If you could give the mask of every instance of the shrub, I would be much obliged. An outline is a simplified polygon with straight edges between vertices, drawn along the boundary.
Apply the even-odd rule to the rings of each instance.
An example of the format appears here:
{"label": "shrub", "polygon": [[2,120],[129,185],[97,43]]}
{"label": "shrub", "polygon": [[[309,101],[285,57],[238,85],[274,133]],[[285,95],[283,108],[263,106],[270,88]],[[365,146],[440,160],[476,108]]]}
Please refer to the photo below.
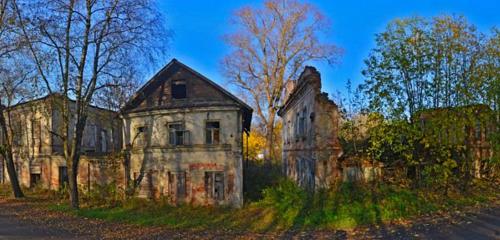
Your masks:
{"label": "shrub", "polygon": [[277,222],[285,226],[292,226],[294,221],[303,209],[307,200],[307,196],[306,192],[292,181],[284,179],[277,184],[277,186],[268,188],[263,191],[263,195],[264,197],[260,204],[263,206],[272,208],[275,212],[275,217]]}

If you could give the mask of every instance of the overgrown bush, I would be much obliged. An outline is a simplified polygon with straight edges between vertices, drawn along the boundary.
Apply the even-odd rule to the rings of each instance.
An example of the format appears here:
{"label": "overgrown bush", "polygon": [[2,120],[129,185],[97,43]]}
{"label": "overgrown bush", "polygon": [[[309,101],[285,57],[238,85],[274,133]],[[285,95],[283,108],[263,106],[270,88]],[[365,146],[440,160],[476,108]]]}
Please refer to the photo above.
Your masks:
{"label": "overgrown bush", "polygon": [[86,191],[82,191],[84,200],[86,200],[89,205],[96,207],[114,207],[120,205],[125,198],[125,194],[122,188],[118,187],[116,183],[111,183],[107,184],[94,184],[90,189]]}

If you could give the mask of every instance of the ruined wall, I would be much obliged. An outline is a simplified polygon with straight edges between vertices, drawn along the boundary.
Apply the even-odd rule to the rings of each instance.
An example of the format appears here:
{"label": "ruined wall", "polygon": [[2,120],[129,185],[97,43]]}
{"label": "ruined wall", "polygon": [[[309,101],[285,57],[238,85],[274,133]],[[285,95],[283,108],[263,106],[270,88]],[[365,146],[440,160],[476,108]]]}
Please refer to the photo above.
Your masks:
{"label": "ruined wall", "polygon": [[325,94],[321,93],[321,79],[319,73],[313,68],[307,67],[294,85],[295,87],[289,96],[284,106],[280,109],[279,114],[283,121],[283,136],[284,140],[283,153],[283,171],[290,178],[296,181],[299,185],[312,190],[316,188],[327,187],[333,183],[338,179],[340,175],[337,161],[341,154],[340,144],[338,139],[339,117],[338,108]]}
{"label": "ruined wall", "polygon": [[[130,114],[124,117],[124,134],[125,144],[131,148],[131,177],[136,178],[142,171],[144,175],[139,192],[140,197],[168,197],[174,202],[185,202],[202,205],[225,204],[236,206],[241,206],[243,202],[242,191],[242,146],[241,115],[238,108],[232,107],[213,107],[211,108],[198,108],[161,110]],[[168,123],[183,123],[185,131],[189,131],[189,140],[183,145],[170,145]],[[212,181],[208,175],[213,172],[223,174],[221,181],[217,183],[224,189],[221,198],[217,199],[210,195],[214,193],[207,193],[208,181]],[[220,123],[219,134],[219,143],[213,144],[206,144],[206,129],[204,124],[208,121],[216,121]],[[184,181],[185,191],[184,196],[179,196],[175,178],[179,174],[185,174]],[[141,127],[143,132],[139,132]]]}

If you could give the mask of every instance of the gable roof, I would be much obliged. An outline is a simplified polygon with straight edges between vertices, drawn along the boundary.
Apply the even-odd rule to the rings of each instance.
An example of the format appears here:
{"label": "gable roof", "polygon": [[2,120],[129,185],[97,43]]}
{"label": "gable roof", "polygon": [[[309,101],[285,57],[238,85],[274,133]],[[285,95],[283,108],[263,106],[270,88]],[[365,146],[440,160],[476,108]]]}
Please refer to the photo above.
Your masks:
{"label": "gable roof", "polygon": [[[152,88],[156,87],[157,84],[166,79],[176,72],[175,70],[181,68],[186,70],[203,81],[207,83],[223,94],[225,96],[232,100],[239,106],[242,108],[244,117],[244,128],[248,130],[250,129],[251,118],[253,110],[251,107],[241,100],[222,87],[200,73],[186,65],[174,58],[160,70],[137,91],[125,105],[121,110],[122,113],[125,113],[132,108],[137,104],[146,99],[146,92]],[[163,76],[164,72],[167,76]]]}

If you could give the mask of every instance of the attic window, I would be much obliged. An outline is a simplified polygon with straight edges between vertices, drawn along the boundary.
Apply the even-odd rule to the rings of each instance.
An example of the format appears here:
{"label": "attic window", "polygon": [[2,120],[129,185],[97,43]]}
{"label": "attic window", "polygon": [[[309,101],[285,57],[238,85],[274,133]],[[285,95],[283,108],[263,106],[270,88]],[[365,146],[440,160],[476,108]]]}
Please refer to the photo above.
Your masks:
{"label": "attic window", "polygon": [[186,82],[182,80],[174,81],[172,83],[172,98],[175,99],[185,99],[186,97]]}

